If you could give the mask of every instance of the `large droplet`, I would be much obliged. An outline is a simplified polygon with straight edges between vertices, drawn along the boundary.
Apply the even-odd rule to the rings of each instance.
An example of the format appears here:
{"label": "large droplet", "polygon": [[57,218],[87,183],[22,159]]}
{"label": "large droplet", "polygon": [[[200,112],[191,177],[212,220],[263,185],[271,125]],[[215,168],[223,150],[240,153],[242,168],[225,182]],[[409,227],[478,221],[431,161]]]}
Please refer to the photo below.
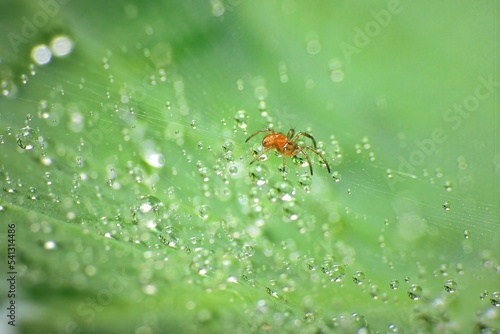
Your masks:
{"label": "large droplet", "polygon": [[449,293],[454,293],[456,291],[457,287],[457,283],[453,280],[449,279],[451,280],[447,280],[444,285],[445,291]]}
{"label": "large droplet", "polygon": [[38,136],[35,130],[33,129],[29,126],[25,126],[16,134],[17,142],[18,146],[25,150],[29,150],[33,149],[38,141]]}
{"label": "large droplet", "polygon": [[366,277],[363,271],[357,271],[353,274],[352,278],[354,283],[360,285],[365,281]]}
{"label": "large droplet", "polygon": [[242,129],[246,129],[247,127],[247,120],[248,116],[245,110],[238,110],[234,118],[237,126]]}
{"label": "large droplet", "polygon": [[159,199],[153,196],[149,195],[139,196],[136,202],[132,205],[131,210],[134,222],[141,225],[145,226],[149,228],[155,228],[159,222],[161,218],[164,205]]}
{"label": "large droplet", "polygon": [[422,288],[417,284],[412,284],[408,290],[408,295],[411,299],[416,300],[420,299],[422,296]]}
{"label": "large droplet", "polygon": [[31,57],[34,62],[39,65],[44,65],[50,62],[50,61],[52,57],[52,53],[50,49],[47,45],[43,44],[39,45],[37,45],[33,47],[31,53]]}
{"label": "large droplet", "polygon": [[268,182],[269,172],[268,168],[265,165],[261,164],[254,164],[250,166],[250,168],[249,175],[251,180],[258,185],[261,186],[267,183]]}
{"label": "large droplet", "polygon": [[399,283],[400,285],[399,281],[394,279],[395,280],[391,280],[390,285],[391,289],[395,290],[399,288]]}

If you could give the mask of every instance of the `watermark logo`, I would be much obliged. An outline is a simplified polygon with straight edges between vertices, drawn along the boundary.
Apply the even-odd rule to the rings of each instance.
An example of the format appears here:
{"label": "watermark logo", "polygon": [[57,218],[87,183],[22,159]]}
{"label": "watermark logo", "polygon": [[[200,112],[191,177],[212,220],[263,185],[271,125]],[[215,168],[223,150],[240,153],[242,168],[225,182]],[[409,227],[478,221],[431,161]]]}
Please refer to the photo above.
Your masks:
{"label": "watermark logo", "polygon": [[361,50],[369,46],[373,39],[380,35],[384,28],[386,28],[392,22],[393,16],[399,14],[404,10],[399,0],[390,0],[387,5],[388,8],[377,11],[371,11],[372,20],[368,21],[363,27],[356,26],[353,28],[354,32],[353,43],[341,42],[339,46],[347,63],[350,63],[354,54],[359,54]]}
{"label": "watermark logo", "polygon": [[[445,143],[448,138],[447,131],[443,128],[437,127],[432,129],[428,137],[414,141],[415,149],[410,152],[407,156],[399,155],[398,160],[399,164],[397,172],[393,177],[389,179],[389,184],[392,188],[403,179],[402,175],[410,176],[414,179],[417,172],[425,163],[427,158],[435,154],[438,150],[439,146]],[[494,76],[491,74],[486,77],[482,76],[478,76],[478,82],[472,94],[465,96],[461,102],[456,103],[451,107],[444,111],[442,118],[445,123],[450,124],[452,131],[457,131],[462,125],[465,119],[469,117],[478,109],[482,102],[493,96],[496,88],[500,87],[500,82],[494,80]]]}
{"label": "watermark logo", "polygon": [[39,31],[49,23],[51,18],[53,18],[60,12],[60,6],[68,3],[72,0],[39,0],[37,4],[39,8],[32,16],[22,16],[21,21],[22,25],[20,31],[11,31],[6,35],[15,54],[19,52],[19,48],[22,44],[26,44],[39,33]]}

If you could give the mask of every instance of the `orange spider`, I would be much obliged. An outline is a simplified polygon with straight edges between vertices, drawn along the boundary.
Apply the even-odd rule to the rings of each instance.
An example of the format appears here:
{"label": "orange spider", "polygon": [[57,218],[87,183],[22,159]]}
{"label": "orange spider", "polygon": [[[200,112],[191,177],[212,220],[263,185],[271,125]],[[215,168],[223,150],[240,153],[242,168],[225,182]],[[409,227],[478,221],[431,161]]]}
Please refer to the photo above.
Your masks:
{"label": "orange spider", "polygon": [[[316,142],[313,136],[306,132],[298,132],[296,135],[294,129],[290,129],[286,135],[280,132],[275,131],[272,129],[264,129],[256,132],[249,136],[244,142],[248,142],[251,138],[260,133],[267,132],[271,132],[263,138],[262,143],[263,147],[265,148],[263,152],[256,156],[250,163],[251,164],[258,160],[263,155],[274,148],[283,155],[283,170],[285,170],[286,164],[286,156],[295,156],[301,152],[307,159],[309,166],[311,175],[313,175],[313,170],[311,161],[309,156],[305,150],[308,149],[315,153],[322,159],[326,166],[329,173],[331,173],[330,168],[328,163],[321,153],[316,148]],[[301,136],[304,136],[312,140],[313,147],[309,146],[302,147],[296,143]]]}

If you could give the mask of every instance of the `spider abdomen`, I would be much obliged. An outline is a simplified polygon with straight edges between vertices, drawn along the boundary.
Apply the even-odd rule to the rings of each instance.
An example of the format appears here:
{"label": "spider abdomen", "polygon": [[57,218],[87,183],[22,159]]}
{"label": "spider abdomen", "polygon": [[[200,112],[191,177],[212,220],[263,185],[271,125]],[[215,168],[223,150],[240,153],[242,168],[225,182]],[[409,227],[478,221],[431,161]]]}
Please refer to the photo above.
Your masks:
{"label": "spider abdomen", "polygon": [[284,134],[276,132],[274,132],[265,136],[262,142],[262,145],[266,148],[273,148],[277,149],[280,153],[284,153],[284,151],[287,145],[287,143],[289,143],[288,139]]}

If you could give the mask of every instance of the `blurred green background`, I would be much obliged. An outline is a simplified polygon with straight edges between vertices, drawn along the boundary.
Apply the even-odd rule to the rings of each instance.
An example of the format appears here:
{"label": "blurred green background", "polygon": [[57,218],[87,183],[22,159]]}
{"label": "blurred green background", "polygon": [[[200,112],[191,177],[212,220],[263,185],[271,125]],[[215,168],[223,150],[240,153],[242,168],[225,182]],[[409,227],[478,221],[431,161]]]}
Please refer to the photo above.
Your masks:
{"label": "blurred green background", "polygon": [[[8,281],[1,279],[2,333],[218,333],[228,332],[460,333],[500,331],[500,166],[498,100],[498,36],[499,20],[498,1],[259,1],[240,0],[123,2],[52,0],[26,1],[3,0],[0,5],[0,221],[1,268],[7,268],[8,224],[16,224],[16,297],[7,298]],[[310,176],[305,157],[288,158],[286,172],[281,171],[282,158],[271,152],[264,161],[248,165],[261,148],[259,135],[244,143],[249,134],[270,127],[285,133],[291,128],[312,133],[333,170],[331,175],[313,153],[314,175]],[[16,327],[9,326],[6,308],[13,299],[16,303]]]}

